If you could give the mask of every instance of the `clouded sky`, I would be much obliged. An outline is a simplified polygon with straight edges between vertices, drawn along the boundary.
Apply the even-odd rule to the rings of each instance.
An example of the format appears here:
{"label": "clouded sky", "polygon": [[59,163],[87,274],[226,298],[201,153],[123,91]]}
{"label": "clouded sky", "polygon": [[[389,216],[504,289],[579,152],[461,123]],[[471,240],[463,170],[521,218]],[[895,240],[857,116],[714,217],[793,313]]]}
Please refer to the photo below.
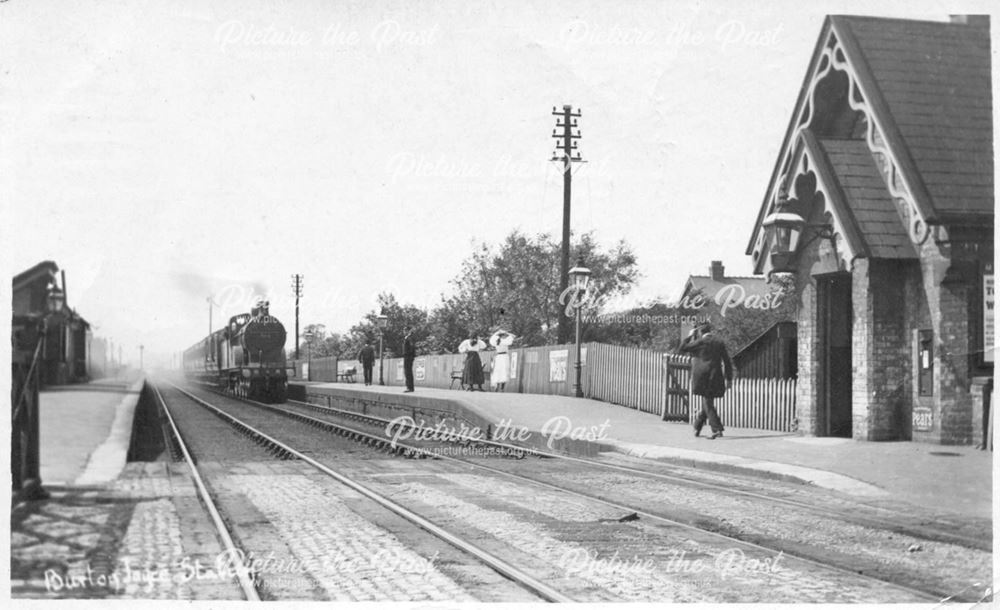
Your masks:
{"label": "clouded sky", "polygon": [[[69,302],[105,336],[125,345],[126,356],[143,342],[152,361],[193,344],[208,330],[207,295],[222,303],[213,320],[244,311],[253,294],[269,294],[273,313],[294,326],[290,274],[306,276],[301,320],[344,332],[372,307],[379,291],[393,291],[402,302],[434,307],[476,242],[498,243],[510,230],[560,235],[562,178],[552,162],[553,106],[580,106],[583,163],[574,175],[573,231],[592,231],[604,245],[625,238],[637,252],[642,278],[626,304],[677,296],[688,274],[706,272],[711,259],[723,259],[729,274],[750,274],[745,247],[817,36],[827,12],[945,20],[948,10],[941,3],[803,2],[349,2],[43,1],[9,0],[0,4],[0,115],[4,233],[11,275],[49,258],[66,271]],[[951,12],[986,12],[987,3],[966,3]]]}

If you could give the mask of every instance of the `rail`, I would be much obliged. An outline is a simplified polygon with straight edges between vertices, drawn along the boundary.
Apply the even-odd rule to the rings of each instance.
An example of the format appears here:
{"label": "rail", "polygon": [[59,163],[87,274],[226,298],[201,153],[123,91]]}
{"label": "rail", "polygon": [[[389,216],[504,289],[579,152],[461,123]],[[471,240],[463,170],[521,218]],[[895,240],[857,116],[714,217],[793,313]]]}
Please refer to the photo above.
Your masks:
{"label": "rail", "polygon": [[240,586],[248,601],[261,601],[250,575],[250,571],[242,561],[242,554],[237,548],[216,506],[203,481],[191,455],[162,396],[154,384],[153,389],[158,401],[166,416],[172,430],[178,446],[191,472],[200,496],[222,540],[228,555],[236,563],[235,571]]}

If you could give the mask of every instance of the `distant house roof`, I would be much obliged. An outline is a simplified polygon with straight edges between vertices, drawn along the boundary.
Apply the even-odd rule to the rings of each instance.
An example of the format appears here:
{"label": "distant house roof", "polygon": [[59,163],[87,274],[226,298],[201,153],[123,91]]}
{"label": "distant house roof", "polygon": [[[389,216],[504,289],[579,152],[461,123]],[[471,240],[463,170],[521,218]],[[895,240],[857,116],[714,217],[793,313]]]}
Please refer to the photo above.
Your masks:
{"label": "distant house roof", "polygon": [[725,277],[721,279],[714,279],[710,276],[697,276],[693,275],[688,278],[681,298],[696,290],[713,299],[717,293],[728,286],[740,285],[748,296],[752,294],[761,295],[767,294],[772,290],[764,277]]}
{"label": "distant house roof", "polygon": [[764,277],[725,276],[725,267],[720,260],[711,261],[709,269],[709,275],[691,275],[686,282],[681,296],[681,300],[696,291],[710,299],[715,299],[720,292],[728,287],[738,286],[742,289],[744,298],[751,295],[764,296],[772,290]]}

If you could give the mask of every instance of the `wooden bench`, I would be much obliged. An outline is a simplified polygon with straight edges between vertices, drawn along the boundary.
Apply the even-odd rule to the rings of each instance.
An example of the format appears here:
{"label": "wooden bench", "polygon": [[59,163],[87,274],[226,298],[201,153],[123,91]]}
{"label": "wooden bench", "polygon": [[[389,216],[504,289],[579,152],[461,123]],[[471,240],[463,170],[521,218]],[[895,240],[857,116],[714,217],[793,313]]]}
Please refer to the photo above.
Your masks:
{"label": "wooden bench", "polygon": [[341,372],[338,372],[337,377],[338,381],[342,381],[351,383],[355,383],[355,377],[357,373],[356,367],[352,367],[345,369]]}

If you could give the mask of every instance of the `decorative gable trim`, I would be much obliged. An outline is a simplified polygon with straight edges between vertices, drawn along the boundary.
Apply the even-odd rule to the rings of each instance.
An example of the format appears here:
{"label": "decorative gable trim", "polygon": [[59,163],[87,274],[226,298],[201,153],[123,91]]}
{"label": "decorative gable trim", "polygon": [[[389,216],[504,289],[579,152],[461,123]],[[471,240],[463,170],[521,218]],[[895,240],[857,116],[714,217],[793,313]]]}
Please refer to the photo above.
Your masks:
{"label": "decorative gable trim", "polygon": [[798,149],[803,133],[811,124],[816,106],[816,93],[819,83],[834,70],[846,73],[848,85],[847,101],[851,109],[864,115],[866,126],[865,139],[911,241],[918,246],[925,243],[931,232],[930,223],[937,221],[929,195],[859,47],[843,17],[830,16],[820,35],[821,43],[816,48],[788,131],[753,231],[747,253],[752,256],[755,269],[762,270],[769,247],[762,226],[763,219],[775,209],[781,189],[789,185],[797,172]]}
{"label": "decorative gable trim", "polygon": [[[824,150],[809,129],[799,131],[799,139],[793,151],[794,155],[790,161],[789,173],[784,176],[790,185],[815,184],[814,189],[807,193],[798,188],[792,194],[801,206],[800,212],[809,221],[818,221],[833,226],[834,249],[838,259],[838,267],[842,270],[849,270],[854,259],[858,257],[870,257],[870,252]],[[773,245],[763,230],[760,234],[760,248],[754,251],[754,273],[769,274],[771,270],[770,251]]]}

